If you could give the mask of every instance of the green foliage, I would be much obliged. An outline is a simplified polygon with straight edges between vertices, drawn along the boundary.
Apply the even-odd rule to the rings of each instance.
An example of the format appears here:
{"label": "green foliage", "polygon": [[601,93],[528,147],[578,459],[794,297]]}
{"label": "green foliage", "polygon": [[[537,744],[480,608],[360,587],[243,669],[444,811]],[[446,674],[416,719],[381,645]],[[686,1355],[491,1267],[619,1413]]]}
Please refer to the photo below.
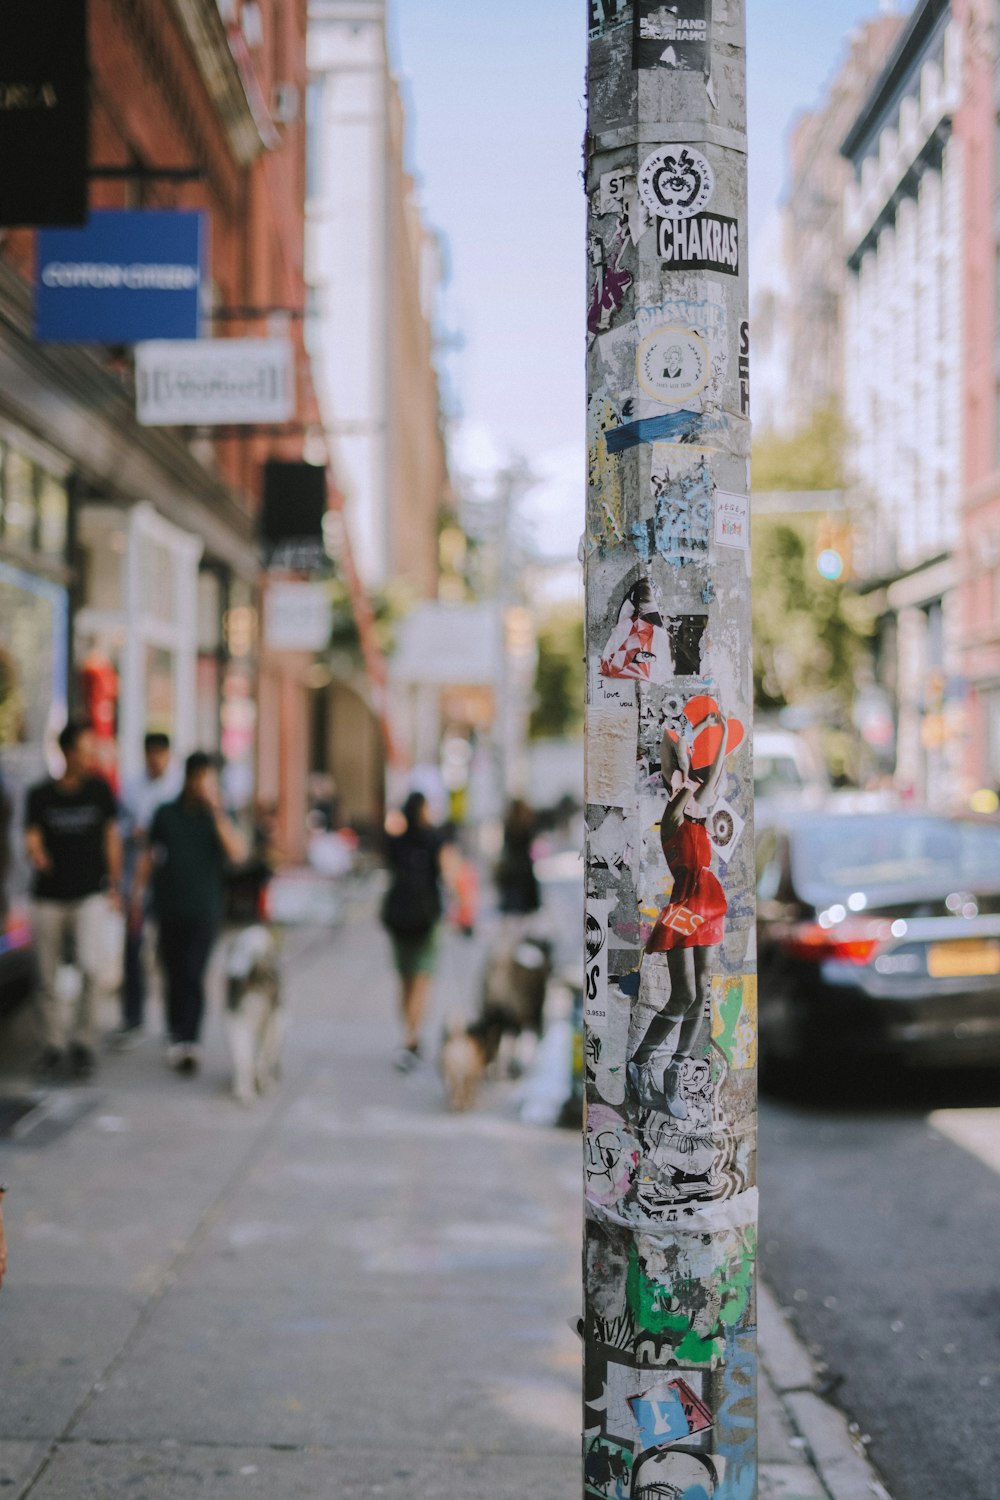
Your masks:
{"label": "green foliage", "polygon": [[865,603],[852,590],[849,583],[827,581],[817,572],[816,561],[822,517],[812,515],[755,517],[752,524],[754,566],[753,595],[753,659],[755,703],[759,710],[772,710],[822,699],[846,714],[852,701],[857,670],[864,658],[873,623]]}
{"label": "green foliage", "polygon": [[837,407],[830,402],[816,409],[808,426],[789,438],[766,432],[755,440],[753,448],[753,488],[759,491],[790,491],[827,490],[844,488],[843,463],[844,426]]}
{"label": "green foliage", "polygon": [[537,640],[538,653],[529,736],[534,739],[573,737],[582,732],[585,689],[584,646],[584,626],[582,606],[569,605],[553,611],[539,624]]}
{"label": "green foliage", "polygon": [[[374,621],[374,633],[378,646],[384,654],[391,655],[396,643],[396,627],[414,603],[412,589],[404,582],[390,579],[382,589],[373,591],[370,599]],[[343,579],[338,576],[327,581],[331,597],[333,616],[330,645],[331,650],[350,656],[360,668],[363,662],[360,640],[349,590]]]}

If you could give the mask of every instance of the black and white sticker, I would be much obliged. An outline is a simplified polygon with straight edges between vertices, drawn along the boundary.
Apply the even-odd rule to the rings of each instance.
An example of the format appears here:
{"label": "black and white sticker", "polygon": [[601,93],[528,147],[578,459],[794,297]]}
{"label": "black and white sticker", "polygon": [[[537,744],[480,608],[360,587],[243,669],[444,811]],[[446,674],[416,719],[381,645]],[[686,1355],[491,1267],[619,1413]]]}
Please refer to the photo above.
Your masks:
{"label": "black and white sticker", "polygon": [[660,0],[634,0],[633,68],[638,69],[662,68],[680,72],[709,72],[710,25],[708,0],[673,0],[672,4]]}
{"label": "black and white sticker", "polygon": [[662,218],[658,220],[658,255],[673,269],[711,270],[737,277],[740,268],[738,222],[734,219],[711,213],[700,213],[685,219]]}
{"label": "black and white sticker", "polygon": [[659,148],[647,157],[639,171],[638,190],[643,201],[655,216],[672,220],[691,218],[709,206],[715,187],[715,175],[710,163],[697,147],[684,144],[671,144]]}
{"label": "black and white sticker", "polygon": [[711,356],[705,341],[693,330],[673,326],[654,329],[640,342],[637,353],[637,379],[642,390],[655,400],[667,405],[679,405],[697,395],[707,384],[713,374]]}

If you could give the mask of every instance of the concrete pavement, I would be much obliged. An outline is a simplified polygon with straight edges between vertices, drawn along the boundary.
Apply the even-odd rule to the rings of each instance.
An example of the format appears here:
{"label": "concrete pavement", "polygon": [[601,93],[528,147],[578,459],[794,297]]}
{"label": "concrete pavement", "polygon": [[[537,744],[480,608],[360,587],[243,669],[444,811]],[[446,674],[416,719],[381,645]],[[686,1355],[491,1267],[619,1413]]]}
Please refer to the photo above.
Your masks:
{"label": "concrete pavement", "polygon": [[[470,1115],[448,1116],[431,1067],[405,1078],[392,1071],[393,989],[385,943],[362,902],[336,932],[296,938],[286,957],[290,1019],[283,1086],[249,1112],[226,1097],[226,1055],[217,1018],[209,1030],[206,1070],[192,1081],[168,1073],[153,1035],[131,1054],[107,1057],[92,1088],[56,1091],[52,1110],[16,1141],[0,1141],[0,1173],[7,1178],[11,1271],[0,1299],[0,1488],[14,1500],[186,1500],[203,1494],[217,1500],[353,1500],[371,1496],[429,1500],[575,1500],[579,1496],[580,1344],[569,1324],[579,1312],[580,1152],[575,1134],[524,1125],[516,1118],[509,1087],[493,1086]],[[824,1487],[792,1407],[816,1383],[813,1371],[770,1303],[763,1347],[770,1371],[762,1383],[762,1495],[797,1500],[879,1493]],[[472,1007],[478,972],[477,951],[449,938],[437,987],[438,1009]],[[0,1094],[20,1092],[16,1074],[0,1077]]]}

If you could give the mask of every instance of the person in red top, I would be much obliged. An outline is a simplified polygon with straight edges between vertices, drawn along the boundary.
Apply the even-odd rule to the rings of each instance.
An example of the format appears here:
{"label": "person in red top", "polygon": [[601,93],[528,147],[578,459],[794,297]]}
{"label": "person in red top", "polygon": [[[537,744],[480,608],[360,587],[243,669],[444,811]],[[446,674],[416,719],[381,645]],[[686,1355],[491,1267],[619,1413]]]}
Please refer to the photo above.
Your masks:
{"label": "person in red top", "polygon": [[723,887],[711,868],[712,848],[705,824],[719,793],[726,756],[743,739],[743,729],[737,720],[727,721],[713,699],[703,697],[688,703],[685,713],[694,733],[688,735],[665,729],[661,751],[661,774],[669,794],[660,825],[661,845],[674,882],[669,902],[660,913],[646,944],[640,986],[640,1002],[652,1015],[625,1069],[630,1086],[640,1103],[663,1107],[677,1119],[686,1119],[687,1109],[678,1092],[680,1062],[693,1055],[706,1012],[706,985],[710,949],[723,940],[727,902]]}

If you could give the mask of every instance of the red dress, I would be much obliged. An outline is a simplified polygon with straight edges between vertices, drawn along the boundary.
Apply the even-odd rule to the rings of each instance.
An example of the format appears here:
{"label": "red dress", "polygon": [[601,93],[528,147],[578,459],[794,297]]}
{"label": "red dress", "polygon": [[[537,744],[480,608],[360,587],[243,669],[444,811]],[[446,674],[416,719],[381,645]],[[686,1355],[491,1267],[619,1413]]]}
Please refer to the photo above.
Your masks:
{"label": "red dress", "polygon": [[676,832],[664,840],[663,848],[674,882],[670,903],[660,914],[646,944],[646,953],[663,952],[673,949],[715,945],[723,940],[727,902],[722,886],[710,868],[712,848],[703,822],[685,817]]}

